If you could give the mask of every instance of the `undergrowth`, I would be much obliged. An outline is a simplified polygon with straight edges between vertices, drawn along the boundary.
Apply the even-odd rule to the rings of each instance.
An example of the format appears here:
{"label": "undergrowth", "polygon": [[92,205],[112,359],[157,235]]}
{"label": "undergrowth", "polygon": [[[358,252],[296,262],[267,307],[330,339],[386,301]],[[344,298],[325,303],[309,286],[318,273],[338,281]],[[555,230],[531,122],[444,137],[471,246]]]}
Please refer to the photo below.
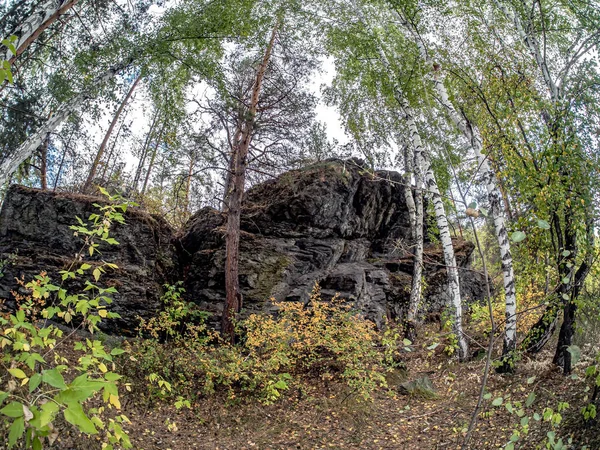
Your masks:
{"label": "undergrowth", "polygon": [[217,333],[207,327],[198,311],[181,300],[179,287],[167,287],[164,299],[166,307],[164,313],[157,318],[141,322],[140,333],[149,338],[137,340],[133,345],[130,358],[135,362],[136,369],[128,373],[133,385],[148,393],[146,386],[150,384],[149,399],[178,399],[177,404],[181,406],[184,399],[188,400],[223,392],[230,401],[236,401],[244,397],[257,399],[265,404],[274,402],[293,386],[300,388],[302,377],[319,378],[325,382],[344,382],[355,396],[368,400],[376,387],[386,387],[385,373],[398,364],[402,341],[393,328],[382,334],[377,332],[373,323],[363,318],[346,303],[337,297],[329,302],[321,301],[320,289],[316,285],[308,303],[288,302],[273,302],[278,309],[277,315],[252,315],[236,324],[239,341],[235,346],[224,342]]}

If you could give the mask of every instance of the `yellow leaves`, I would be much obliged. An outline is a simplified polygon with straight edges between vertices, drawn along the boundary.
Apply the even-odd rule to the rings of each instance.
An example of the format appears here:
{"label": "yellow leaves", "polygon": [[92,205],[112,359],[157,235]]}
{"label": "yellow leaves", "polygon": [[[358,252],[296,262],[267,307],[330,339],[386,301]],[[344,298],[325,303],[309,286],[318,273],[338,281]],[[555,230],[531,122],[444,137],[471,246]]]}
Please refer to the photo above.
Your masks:
{"label": "yellow leaves", "polygon": [[26,374],[23,371],[23,370],[16,368],[10,368],[12,369],[8,369],[8,372],[15,377],[19,379],[23,379],[26,378]]}
{"label": "yellow leaves", "polygon": [[117,395],[110,394],[109,397],[109,403],[114,406],[118,409],[121,409],[121,406],[119,398]]}

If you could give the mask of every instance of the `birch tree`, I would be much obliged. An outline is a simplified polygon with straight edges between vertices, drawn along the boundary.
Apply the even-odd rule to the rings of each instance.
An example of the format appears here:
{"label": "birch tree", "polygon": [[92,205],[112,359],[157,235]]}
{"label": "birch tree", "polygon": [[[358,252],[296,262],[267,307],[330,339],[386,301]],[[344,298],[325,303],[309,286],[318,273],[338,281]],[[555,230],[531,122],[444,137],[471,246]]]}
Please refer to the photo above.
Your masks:
{"label": "birch tree", "polygon": [[[409,173],[405,180],[414,175],[416,189],[413,195],[411,189],[407,189],[407,203],[411,217],[411,221],[414,225],[414,261],[411,294],[407,315],[407,337],[411,340],[415,338],[415,325],[421,293],[421,281],[423,261],[423,218],[422,195],[425,180],[434,203],[436,218],[441,235],[447,269],[451,302],[449,306],[454,311],[454,327],[459,343],[459,356],[462,360],[467,357],[468,349],[466,341],[462,332],[462,307],[457,267],[449,231],[447,218],[434,175],[430,168],[429,156],[425,152],[424,145],[417,124],[417,116],[398,80],[402,74],[397,65],[393,64],[389,57],[383,40],[370,24],[362,8],[357,2],[352,1],[352,9],[366,30],[374,48],[375,55],[390,81],[390,93],[395,104],[394,108],[401,116],[407,127],[408,140],[414,156],[413,173]],[[411,166],[405,163],[405,170]],[[412,207],[414,203],[414,217]]]}

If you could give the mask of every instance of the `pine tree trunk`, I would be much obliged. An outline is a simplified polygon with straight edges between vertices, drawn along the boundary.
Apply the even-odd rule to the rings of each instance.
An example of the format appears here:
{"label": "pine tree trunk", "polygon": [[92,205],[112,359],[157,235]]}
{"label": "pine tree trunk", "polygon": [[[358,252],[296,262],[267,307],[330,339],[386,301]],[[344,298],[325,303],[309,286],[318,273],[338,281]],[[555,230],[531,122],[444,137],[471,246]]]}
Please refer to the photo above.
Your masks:
{"label": "pine tree trunk", "polygon": [[81,190],[83,192],[88,192],[90,189],[96,174],[98,166],[104,154],[107,145],[113,130],[117,123],[124,108],[131,97],[135,89],[141,78],[140,74],[131,86],[125,97],[119,106],[112,120],[96,155],[89,172],[86,180]]}
{"label": "pine tree trunk", "polygon": [[[26,160],[30,157],[41,144],[48,133],[51,133],[59,126],[73,113],[81,107],[86,101],[92,97],[90,93],[86,91],[77,95],[70,100],[60,106],[50,118],[35,132],[26,139],[26,140],[13,154],[8,156],[0,165],[0,186],[4,184],[13,172]],[[124,63],[112,67],[99,77],[92,84],[93,88],[102,85],[115,76],[124,67]]]}
{"label": "pine tree trunk", "polygon": [[221,334],[233,344],[235,339],[234,319],[241,309],[242,301],[242,295],[239,288],[239,254],[241,210],[244,191],[247,165],[247,160],[251,142],[254,132],[254,123],[265,74],[270,60],[280,24],[279,19],[273,28],[270,40],[265,51],[261,64],[256,73],[247,115],[245,121],[239,124],[234,139],[230,165],[231,177],[231,185],[227,208],[226,241],[226,259],[225,276],[226,298],[223,312]]}

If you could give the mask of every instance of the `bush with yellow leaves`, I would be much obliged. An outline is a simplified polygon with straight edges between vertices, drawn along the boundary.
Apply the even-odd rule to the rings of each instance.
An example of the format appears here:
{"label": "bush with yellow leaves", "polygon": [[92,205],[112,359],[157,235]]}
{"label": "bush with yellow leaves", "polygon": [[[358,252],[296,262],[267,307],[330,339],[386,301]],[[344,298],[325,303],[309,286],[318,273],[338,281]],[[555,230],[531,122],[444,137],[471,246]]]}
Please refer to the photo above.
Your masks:
{"label": "bush with yellow leaves", "polygon": [[[277,315],[255,314],[237,323],[237,332],[241,338],[239,343],[232,345],[222,341],[217,334],[203,325],[187,325],[183,333],[167,342],[151,339],[139,341],[133,353],[137,368],[155,380],[160,380],[161,386],[156,385],[151,394],[157,397],[192,397],[198,393],[210,395],[216,392],[225,392],[231,401],[243,395],[256,397],[265,404],[278,400],[291,385],[300,383],[303,378],[319,378],[323,380],[343,382],[358,396],[369,400],[374,389],[385,384],[386,358],[389,354],[380,347],[396,346],[387,339],[384,344],[373,323],[363,318],[346,303],[337,297],[328,302],[322,301],[319,289],[316,285],[308,303],[290,302],[273,302],[278,310]],[[167,312],[164,316],[170,319],[163,324],[170,329],[177,328],[186,322],[186,316],[177,316],[174,324],[173,315]],[[161,330],[154,329],[154,335],[161,335]],[[160,327],[160,322],[154,321],[153,327]],[[135,383],[145,387],[147,383]]]}

